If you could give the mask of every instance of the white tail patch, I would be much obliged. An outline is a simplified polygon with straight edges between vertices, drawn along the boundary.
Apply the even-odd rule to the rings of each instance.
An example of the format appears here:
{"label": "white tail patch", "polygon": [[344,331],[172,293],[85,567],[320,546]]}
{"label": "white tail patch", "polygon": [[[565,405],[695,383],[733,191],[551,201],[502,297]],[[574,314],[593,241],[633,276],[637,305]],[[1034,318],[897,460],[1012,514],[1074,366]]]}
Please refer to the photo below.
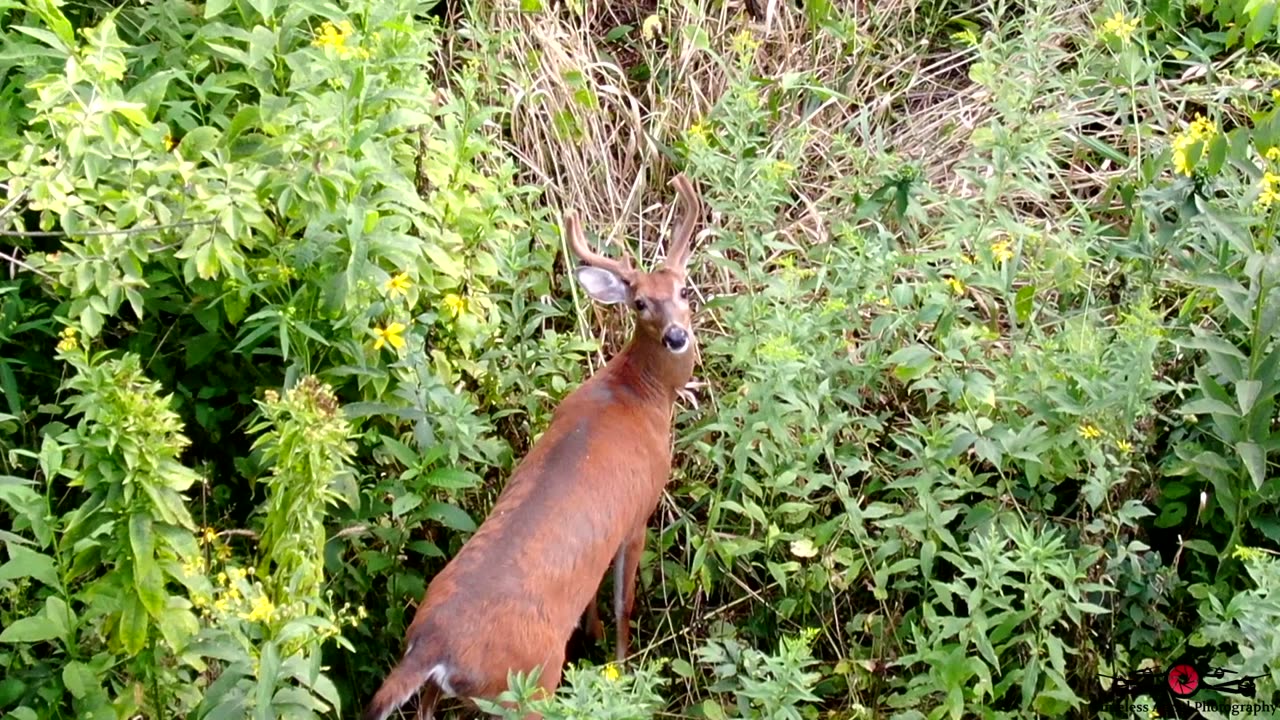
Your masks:
{"label": "white tail patch", "polygon": [[427,672],[426,676],[427,680],[435,683],[441,690],[443,695],[449,698],[455,698],[456,694],[449,680],[450,672],[444,663],[438,663]]}

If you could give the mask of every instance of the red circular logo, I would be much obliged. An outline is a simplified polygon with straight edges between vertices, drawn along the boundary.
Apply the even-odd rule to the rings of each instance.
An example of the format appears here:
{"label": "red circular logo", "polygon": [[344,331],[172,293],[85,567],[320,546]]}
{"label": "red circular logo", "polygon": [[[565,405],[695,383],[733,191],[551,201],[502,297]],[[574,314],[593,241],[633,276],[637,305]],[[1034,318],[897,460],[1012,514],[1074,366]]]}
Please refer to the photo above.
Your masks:
{"label": "red circular logo", "polygon": [[1192,666],[1188,664],[1180,664],[1171,668],[1167,675],[1167,682],[1172,692],[1181,697],[1186,697],[1195,693],[1199,686],[1200,678],[1198,671]]}

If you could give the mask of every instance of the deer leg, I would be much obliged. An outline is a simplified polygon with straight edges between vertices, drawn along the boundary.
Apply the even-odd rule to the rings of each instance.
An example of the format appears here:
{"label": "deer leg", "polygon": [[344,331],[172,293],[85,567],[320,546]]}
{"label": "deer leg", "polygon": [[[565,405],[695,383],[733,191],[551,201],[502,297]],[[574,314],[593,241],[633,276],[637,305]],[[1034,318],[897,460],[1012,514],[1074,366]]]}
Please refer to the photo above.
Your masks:
{"label": "deer leg", "polygon": [[604,639],[604,628],[599,615],[597,602],[594,596],[586,609],[582,622],[584,630],[594,643],[598,643]]}
{"label": "deer leg", "polygon": [[624,542],[615,559],[614,568],[614,610],[616,626],[616,638],[615,659],[621,665],[630,652],[630,620],[635,598],[635,589],[637,572],[646,537],[647,523],[642,522],[638,526]]}

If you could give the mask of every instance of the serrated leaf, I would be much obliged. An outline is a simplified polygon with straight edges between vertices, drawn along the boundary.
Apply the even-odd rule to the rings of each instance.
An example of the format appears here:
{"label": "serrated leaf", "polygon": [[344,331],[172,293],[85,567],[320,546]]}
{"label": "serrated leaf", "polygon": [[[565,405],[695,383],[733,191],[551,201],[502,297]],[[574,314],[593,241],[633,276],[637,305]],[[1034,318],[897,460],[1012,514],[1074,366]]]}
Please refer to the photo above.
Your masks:
{"label": "serrated leaf", "polygon": [[476,528],[474,520],[464,511],[453,504],[441,502],[433,502],[427,506],[425,513],[428,517],[441,523],[451,529],[463,532],[473,532]]}
{"label": "serrated leaf", "polygon": [[477,486],[480,482],[479,477],[472,473],[457,468],[443,467],[432,471],[423,479],[433,487],[452,490],[469,489]]}
{"label": "serrated leaf", "polygon": [[52,30],[63,44],[63,49],[72,49],[77,46],[73,26],[60,10],[57,3],[52,0],[25,0],[26,7],[40,18],[42,22]]}
{"label": "serrated leaf", "polygon": [[419,454],[400,441],[388,436],[382,436],[382,445],[400,464],[406,467],[414,467],[419,462],[420,458]]}
{"label": "serrated leaf", "polygon": [[398,497],[393,501],[392,508],[392,513],[394,517],[401,517],[420,505],[423,500],[421,496],[415,493],[407,493]]}

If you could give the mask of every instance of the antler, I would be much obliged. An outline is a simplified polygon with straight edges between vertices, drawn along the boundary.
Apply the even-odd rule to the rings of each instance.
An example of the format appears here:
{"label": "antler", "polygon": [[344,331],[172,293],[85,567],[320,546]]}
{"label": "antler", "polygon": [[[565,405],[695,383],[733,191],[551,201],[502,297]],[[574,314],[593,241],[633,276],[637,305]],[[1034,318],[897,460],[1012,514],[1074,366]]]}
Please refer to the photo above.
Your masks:
{"label": "antler", "polygon": [[691,243],[697,221],[701,213],[701,203],[699,195],[685,175],[680,172],[669,182],[675,189],[685,207],[685,211],[680,224],[671,241],[665,263],[667,267],[683,272],[691,254]]}
{"label": "antler", "polygon": [[634,270],[624,253],[624,261],[612,259],[599,254],[590,249],[587,243],[577,211],[571,209],[564,214],[563,226],[571,249],[581,260],[584,264],[607,270],[624,279],[630,279],[634,274]]}

